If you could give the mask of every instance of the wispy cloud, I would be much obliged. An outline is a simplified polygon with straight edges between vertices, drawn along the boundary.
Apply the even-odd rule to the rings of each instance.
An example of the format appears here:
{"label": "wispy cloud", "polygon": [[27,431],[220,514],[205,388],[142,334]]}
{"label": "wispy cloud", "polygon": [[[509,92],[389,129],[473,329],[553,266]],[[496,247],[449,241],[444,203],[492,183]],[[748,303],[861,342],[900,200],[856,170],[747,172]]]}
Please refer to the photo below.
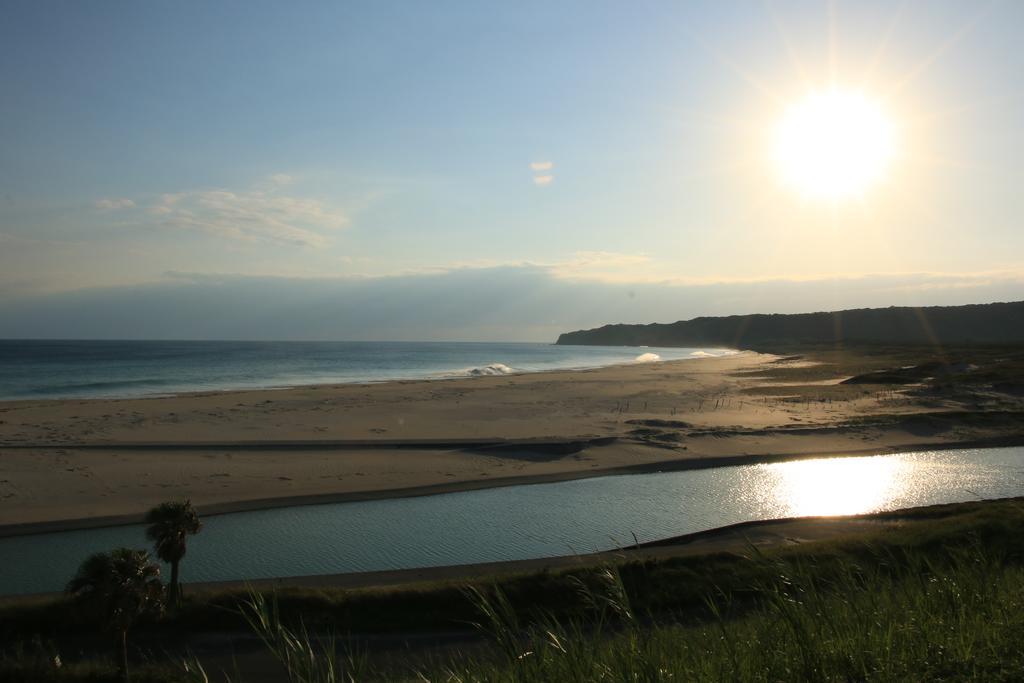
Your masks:
{"label": "wispy cloud", "polygon": [[196,229],[230,239],[249,240],[318,247],[325,245],[328,239],[324,232],[340,229],[348,223],[347,216],[319,200],[273,194],[265,191],[234,192],[225,190],[204,190],[163,195],[159,201],[150,207],[150,212],[161,217],[161,223],[171,226]]}
{"label": "wispy cloud", "polygon": [[106,211],[119,209],[134,208],[136,205],[133,200],[125,198],[104,198],[94,202],[95,207],[100,210]]}
{"label": "wispy cloud", "polygon": [[644,254],[633,254],[605,251],[578,251],[573,253],[572,257],[567,263],[580,266],[591,266],[595,265],[608,266],[622,266],[642,264],[651,261],[650,257]]}
{"label": "wispy cloud", "polygon": [[651,258],[643,254],[632,254],[604,251],[579,251],[572,254],[570,258],[546,266],[550,273],[556,278],[596,280],[610,282],[637,281],[641,275],[641,269],[646,269],[651,264]]}
{"label": "wispy cloud", "polygon": [[546,186],[551,184],[554,180],[554,174],[551,172],[555,164],[551,161],[535,161],[530,163],[530,170],[534,173],[533,180],[534,184],[538,186]]}
{"label": "wispy cloud", "polygon": [[[346,226],[350,220],[343,211],[322,200],[284,194],[281,190],[295,182],[291,175],[276,174],[248,190],[206,189],[167,193],[145,206],[146,213],[159,225],[176,228],[194,229],[228,239],[316,247],[326,246],[330,233]],[[103,199],[96,202],[97,209],[107,210],[135,208],[137,203],[129,199]]]}

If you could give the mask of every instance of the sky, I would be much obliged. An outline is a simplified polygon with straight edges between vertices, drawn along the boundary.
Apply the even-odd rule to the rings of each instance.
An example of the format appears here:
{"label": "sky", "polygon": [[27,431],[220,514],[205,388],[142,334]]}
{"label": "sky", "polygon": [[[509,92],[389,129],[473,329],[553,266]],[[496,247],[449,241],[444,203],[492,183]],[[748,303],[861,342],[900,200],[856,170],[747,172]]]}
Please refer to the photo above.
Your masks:
{"label": "sky", "polygon": [[[1018,167],[1024,151],[1024,53],[1018,45],[1024,2],[806,1],[482,3],[478,2],[23,2],[7,0],[0,37],[0,337],[469,340],[550,341],[560,332],[615,322],[669,322],[701,315],[810,311],[869,306],[975,303],[1024,299],[1024,201]],[[810,196],[786,182],[776,159],[779,121],[809,94],[831,88],[860,93],[883,109],[894,139],[891,157],[871,184],[839,199]]]}

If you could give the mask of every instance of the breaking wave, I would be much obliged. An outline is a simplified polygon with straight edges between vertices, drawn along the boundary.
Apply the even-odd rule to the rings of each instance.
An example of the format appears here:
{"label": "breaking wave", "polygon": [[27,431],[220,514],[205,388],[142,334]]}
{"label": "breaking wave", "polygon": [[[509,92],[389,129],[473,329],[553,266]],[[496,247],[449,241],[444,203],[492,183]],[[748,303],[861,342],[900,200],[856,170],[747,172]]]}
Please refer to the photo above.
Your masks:
{"label": "breaking wave", "polygon": [[467,369],[463,373],[470,376],[492,376],[513,374],[515,370],[507,365],[499,363],[494,363],[485,366]]}
{"label": "breaking wave", "polygon": [[660,361],[661,357],[657,354],[648,352],[638,355],[634,360],[639,363],[654,362]]}
{"label": "breaking wave", "polygon": [[708,357],[719,357],[733,355],[739,352],[728,349],[714,349],[710,352],[703,350],[698,350],[691,352],[690,356],[699,358]]}

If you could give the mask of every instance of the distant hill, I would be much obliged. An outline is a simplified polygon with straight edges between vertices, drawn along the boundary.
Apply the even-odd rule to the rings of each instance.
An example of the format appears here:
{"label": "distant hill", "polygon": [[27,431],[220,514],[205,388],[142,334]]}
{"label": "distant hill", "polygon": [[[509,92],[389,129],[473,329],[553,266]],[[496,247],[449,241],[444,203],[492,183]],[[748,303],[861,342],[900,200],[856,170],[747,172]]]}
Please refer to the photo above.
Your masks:
{"label": "distant hill", "polygon": [[719,346],[735,348],[766,349],[787,345],[849,342],[941,345],[964,344],[1024,344],[1024,301],[978,305],[919,307],[896,307],[796,314],[757,314],[720,317],[702,317],[673,323],[638,325],[613,324],[594,329],[563,333],[556,341],[560,345],[697,346]]}

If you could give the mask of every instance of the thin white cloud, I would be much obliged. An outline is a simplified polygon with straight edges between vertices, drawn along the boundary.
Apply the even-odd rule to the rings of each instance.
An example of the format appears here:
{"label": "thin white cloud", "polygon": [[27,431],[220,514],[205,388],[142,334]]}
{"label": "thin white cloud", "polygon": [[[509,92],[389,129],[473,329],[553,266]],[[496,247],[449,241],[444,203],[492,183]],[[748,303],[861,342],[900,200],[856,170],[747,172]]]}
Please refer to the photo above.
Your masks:
{"label": "thin white cloud", "polygon": [[104,198],[93,202],[96,208],[104,211],[121,209],[134,208],[136,205],[133,200],[125,198]]}
{"label": "thin white cloud", "polygon": [[222,189],[213,189],[164,194],[146,210],[159,219],[160,224],[180,228],[195,229],[229,239],[317,247],[327,245],[329,233],[345,227],[350,220],[342,211],[321,200],[280,194],[278,189],[292,182],[290,175],[278,174],[270,178],[271,189],[260,188],[247,191],[233,191]]}
{"label": "thin white cloud", "polygon": [[579,251],[572,254],[570,258],[545,266],[554,277],[566,279],[583,279],[613,282],[620,281],[636,281],[643,271],[650,267],[651,258],[643,254],[632,254],[604,251]]}
{"label": "thin white cloud", "polygon": [[530,163],[530,169],[535,172],[550,171],[554,166],[553,162],[549,161],[536,161]]}
{"label": "thin white cloud", "polygon": [[550,174],[535,176],[533,179],[534,184],[540,186],[545,186],[550,184],[554,181],[554,176]]}
{"label": "thin white cloud", "polygon": [[578,251],[573,253],[572,258],[565,263],[580,266],[628,266],[647,263],[651,260],[649,256],[642,254],[632,254],[604,251]]}
{"label": "thin white cloud", "polygon": [[[274,174],[247,190],[210,189],[165,193],[143,208],[161,226],[195,229],[227,239],[318,247],[326,245],[329,233],[344,227],[350,222],[344,212],[325,201],[282,193],[283,189],[294,183],[294,178],[287,174]],[[103,198],[94,203],[97,210],[106,211],[136,208],[136,202],[126,198]]]}

